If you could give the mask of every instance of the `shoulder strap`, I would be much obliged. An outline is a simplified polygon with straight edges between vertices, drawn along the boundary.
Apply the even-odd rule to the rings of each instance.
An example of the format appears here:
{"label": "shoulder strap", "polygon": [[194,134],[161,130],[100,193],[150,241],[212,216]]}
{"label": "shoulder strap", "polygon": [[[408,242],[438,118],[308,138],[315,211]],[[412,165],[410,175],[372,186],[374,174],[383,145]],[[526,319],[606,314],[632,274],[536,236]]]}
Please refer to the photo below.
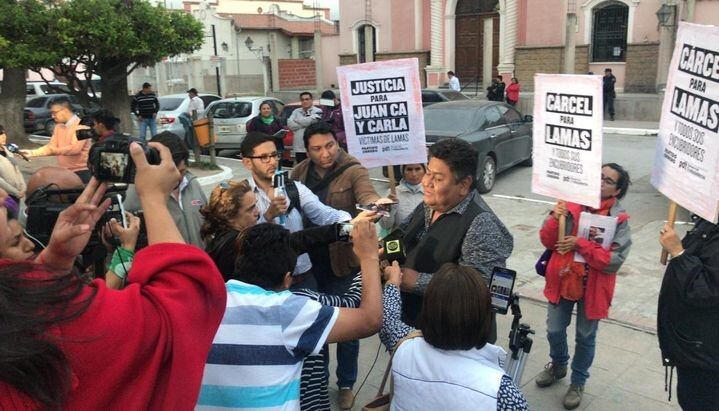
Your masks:
{"label": "shoulder strap", "polygon": [[351,167],[357,165],[361,165],[357,162],[350,162],[340,167],[325,175],[320,181],[313,185],[307,187],[314,193],[318,193],[316,192],[321,191],[325,188],[336,178],[343,172],[347,169]]}
{"label": "shoulder strap", "polygon": [[285,185],[285,190],[290,201],[290,204],[287,213],[289,213],[293,208],[298,210],[301,214],[301,205],[299,192],[296,185],[294,181],[290,180]]}
{"label": "shoulder strap", "polygon": [[394,355],[401,344],[410,339],[416,338],[422,336],[422,332],[419,330],[414,330],[407,335],[398,342],[395,346],[392,352],[380,386],[378,392],[377,396],[383,395],[384,391],[392,366],[392,362]]}

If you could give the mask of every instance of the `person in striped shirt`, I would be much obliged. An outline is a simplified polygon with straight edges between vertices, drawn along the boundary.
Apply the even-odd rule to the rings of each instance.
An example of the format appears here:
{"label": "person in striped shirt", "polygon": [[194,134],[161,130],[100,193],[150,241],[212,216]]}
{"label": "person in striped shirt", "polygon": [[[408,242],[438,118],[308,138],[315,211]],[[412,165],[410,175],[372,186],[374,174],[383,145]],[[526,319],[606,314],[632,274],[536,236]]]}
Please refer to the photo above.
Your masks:
{"label": "person in striped shirt", "polygon": [[337,308],[323,305],[306,297],[293,294],[289,290],[297,257],[290,246],[288,230],[276,224],[262,223],[247,230],[238,241],[238,257],[234,278],[227,282],[227,302],[226,311],[207,359],[196,410],[300,410],[300,378],[303,361],[307,356],[319,353],[324,344],[367,337],[377,332],[381,321],[380,271],[375,226],[367,221],[360,221],[354,227],[352,233],[353,249],[360,261],[362,273],[362,292],[360,308]]}

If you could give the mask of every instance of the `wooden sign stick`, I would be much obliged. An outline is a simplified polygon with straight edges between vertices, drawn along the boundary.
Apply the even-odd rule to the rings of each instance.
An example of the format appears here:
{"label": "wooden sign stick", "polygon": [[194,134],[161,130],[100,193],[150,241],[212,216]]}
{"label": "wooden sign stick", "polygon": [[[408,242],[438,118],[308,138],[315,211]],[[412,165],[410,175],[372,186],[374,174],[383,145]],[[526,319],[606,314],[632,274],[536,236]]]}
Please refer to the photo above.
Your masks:
{"label": "wooden sign stick", "polygon": [[388,174],[390,189],[391,195],[396,198],[396,180],[394,170],[394,166],[392,165],[388,165]]}
{"label": "wooden sign stick", "polygon": [[[669,201],[669,209],[668,213],[667,224],[672,228],[674,228],[677,212],[677,204],[673,201]],[[662,265],[666,265],[668,257],[668,252],[663,249],[661,254],[660,261]]]}
{"label": "wooden sign stick", "polygon": [[[558,241],[563,241],[565,237],[566,225],[566,215],[560,215],[558,219],[559,226],[558,229]],[[561,200],[558,201],[562,202]]]}

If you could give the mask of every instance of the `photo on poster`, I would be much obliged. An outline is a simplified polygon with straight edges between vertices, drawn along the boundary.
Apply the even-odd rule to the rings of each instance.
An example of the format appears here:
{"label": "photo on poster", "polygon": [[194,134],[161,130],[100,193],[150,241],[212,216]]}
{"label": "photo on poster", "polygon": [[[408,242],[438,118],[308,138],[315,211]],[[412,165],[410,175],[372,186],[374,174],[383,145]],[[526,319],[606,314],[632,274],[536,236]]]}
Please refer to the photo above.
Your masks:
{"label": "photo on poster", "polygon": [[[602,246],[605,250],[609,250],[613,241],[615,235],[617,224],[617,217],[605,216],[585,212],[581,212],[577,230],[577,237],[586,239]],[[585,259],[576,251],[574,254],[574,261],[584,263]]]}

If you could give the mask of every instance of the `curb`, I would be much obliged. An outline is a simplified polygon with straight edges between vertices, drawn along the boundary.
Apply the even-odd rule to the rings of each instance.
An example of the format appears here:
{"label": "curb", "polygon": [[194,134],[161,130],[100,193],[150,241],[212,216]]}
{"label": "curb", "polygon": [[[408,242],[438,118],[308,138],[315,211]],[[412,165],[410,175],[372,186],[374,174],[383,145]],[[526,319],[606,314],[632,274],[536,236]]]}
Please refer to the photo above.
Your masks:
{"label": "curb", "polygon": [[658,134],[658,129],[650,129],[628,128],[603,127],[603,132],[606,134],[632,135],[637,136],[653,136]]}
{"label": "curb", "polygon": [[222,181],[232,179],[233,175],[231,168],[223,165],[218,165],[223,171],[220,173],[202,177],[198,177],[197,179],[200,185],[203,186],[213,185],[218,183]]}

